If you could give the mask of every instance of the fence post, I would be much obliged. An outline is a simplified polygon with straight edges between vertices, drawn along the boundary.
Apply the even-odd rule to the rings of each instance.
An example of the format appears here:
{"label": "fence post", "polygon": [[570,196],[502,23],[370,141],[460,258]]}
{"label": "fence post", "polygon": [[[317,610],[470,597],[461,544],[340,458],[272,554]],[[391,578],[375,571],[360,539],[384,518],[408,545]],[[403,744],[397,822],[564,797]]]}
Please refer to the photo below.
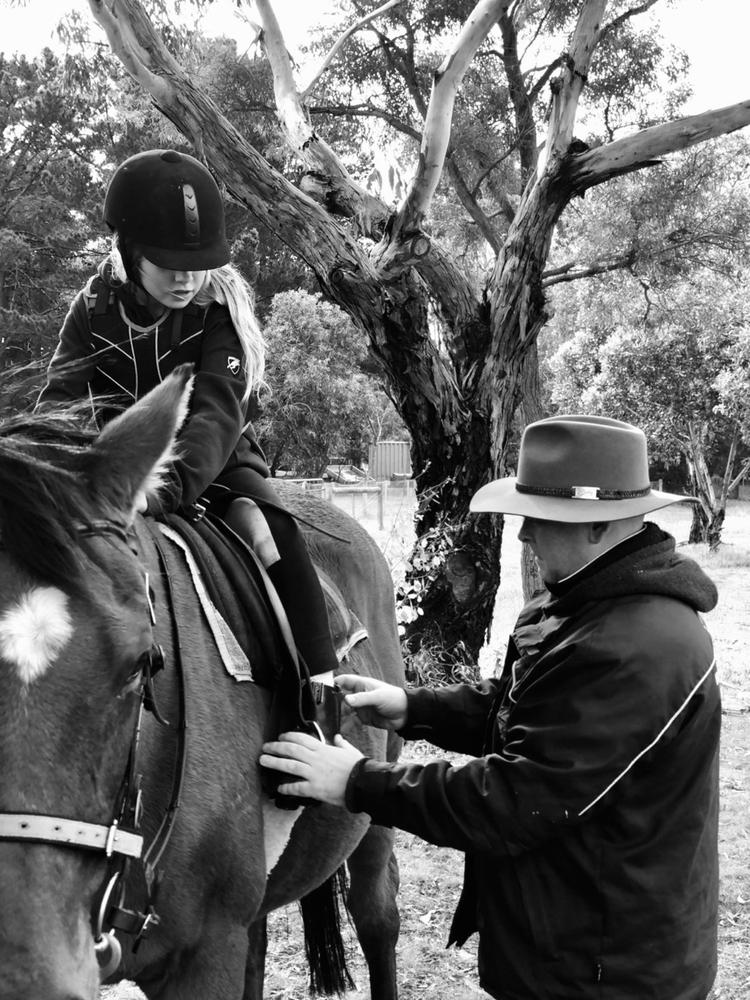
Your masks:
{"label": "fence post", "polygon": [[386,481],[382,481],[379,485],[380,487],[378,495],[378,524],[379,530],[383,530],[384,526],[385,509],[386,505],[386,499],[388,484]]}

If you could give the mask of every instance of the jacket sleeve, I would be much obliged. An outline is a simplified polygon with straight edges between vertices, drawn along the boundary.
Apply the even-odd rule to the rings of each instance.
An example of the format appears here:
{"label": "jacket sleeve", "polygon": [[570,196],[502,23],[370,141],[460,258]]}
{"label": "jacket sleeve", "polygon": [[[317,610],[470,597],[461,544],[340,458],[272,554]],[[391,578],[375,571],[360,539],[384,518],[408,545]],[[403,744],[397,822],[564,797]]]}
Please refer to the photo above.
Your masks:
{"label": "jacket sleeve", "polygon": [[408,740],[425,740],[443,749],[476,756],[481,754],[489,717],[498,694],[499,681],[488,680],[476,685],[461,684],[437,689],[420,688],[407,690],[407,724],[398,734]]}
{"label": "jacket sleeve", "polygon": [[[374,823],[402,828],[436,844],[463,850],[508,855],[531,849],[607,808],[615,796],[628,793],[629,784],[653,781],[648,768],[659,754],[666,753],[692,715],[719,711],[710,640],[695,614],[684,606],[670,628],[664,628],[665,602],[654,600],[637,619],[620,619],[608,629],[596,623],[541,660],[517,691],[511,690],[507,727],[495,752],[456,767],[443,760],[425,764],[386,764],[369,760],[358,763],[347,786],[347,808],[369,813]],[[699,753],[687,737],[680,744],[683,754]]]}
{"label": "jacket sleeve", "polygon": [[37,401],[37,407],[50,403],[68,402],[85,399],[95,369],[88,318],[88,307],[85,293],[83,289],[73,301],[61,328],[58,344],[47,370],[46,383],[41,392]]}
{"label": "jacket sleeve", "polygon": [[241,344],[227,309],[213,304],[207,311],[203,336],[200,364],[195,374],[188,418],[178,436],[179,457],[174,464],[174,472],[180,485],[172,499],[175,507],[188,506],[195,502],[225,467],[246,427],[246,407],[243,401],[246,383],[241,363],[243,356]]}

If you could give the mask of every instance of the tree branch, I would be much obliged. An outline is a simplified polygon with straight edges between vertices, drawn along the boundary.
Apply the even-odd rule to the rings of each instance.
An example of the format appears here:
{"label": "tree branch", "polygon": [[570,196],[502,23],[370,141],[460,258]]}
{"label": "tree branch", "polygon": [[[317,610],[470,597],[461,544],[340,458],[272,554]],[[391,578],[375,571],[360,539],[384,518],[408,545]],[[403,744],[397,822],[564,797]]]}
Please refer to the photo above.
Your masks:
{"label": "tree branch", "polygon": [[538,79],[531,88],[528,93],[530,102],[534,103],[544,87],[554,73],[564,62],[563,56],[559,56],[549,64]]}
{"label": "tree branch", "polygon": [[625,22],[630,19],[646,12],[661,0],[645,0],[641,4],[624,12],[609,22],[602,28],[601,35],[602,37],[615,31]]}
{"label": "tree branch", "polygon": [[573,262],[546,271],[543,276],[542,287],[548,287],[565,282],[570,282],[597,275],[625,269],[631,267],[635,260],[635,254],[631,253],[605,262],[599,262],[585,266],[580,266]]}
{"label": "tree branch", "polygon": [[750,470],[750,458],[744,460],[737,475],[730,481],[727,487],[727,493],[730,493],[739,486]]}
{"label": "tree branch", "polygon": [[553,83],[553,97],[552,110],[546,146],[546,159],[565,157],[572,139],[579,98],[586,82],[593,53],[598,42],[601,28],[601,23],[608,0],[586,0],[582,8],[573,34],[565,68],[560,76]]}
{"label": "tree branch", "polygon": [[103,27],[113,51],[128,71],[146,90],[159,110],[192,142],[200,156],[206,158],[231,195],[248,209],[296,253],[309,264],[324,284],[343,271],[357,273],[366,280],[374,277],[368,257],[355,239],[335,223],[324,210],[275,171],[193,83],[167,50],[137,0],[88,0],[94,18]]}
{"label": "tree branch", "polygon": [[345,31],[336,41],[325,57],[320,67],[304,89],[300,92],[300,100],[305,103],[317,84],[350,37],[363,27],[382,14],[404,2],[404,0],[390,0],[376,9],[363,16]]}
{"label": "tree branch", "polygon": [[641,132],[599,147],[571,156],[563,171],[564,182],[571,184],[573,193],[579,195],[590,188],[617,176],[658,163],[657,157],[733,132],[750,124],[750,99],[715,111],[711,111],[645,129]]}
{"label": "tree branch", "polygon": [[327,115],[333,117],[361,117],[376,118],[383,121],[396,131],[406,136],[418,144],[421,140],[421,131],[405,122],[394,114],[369,102],[356,105],[314,105],[309,107],[310,115]]}
{"label": "tree branch", "polygon": [[313,129],[304,108],[293,77],[289,55],[270,0],[256,0],[256,6],[263,28],[261,40],[272,71],[278,117],[290,146],[305,166],[310,176],[301,184],[301,188],[332,211],[356,220],[361,233],[376,239],[380,237],[388,212],[386,206],[353,180],[337,155]]}
{"label": "tree branch", "polygon": [[505,11],[500,18],[500,27],[503,39],[503,49],[502,60],[508,82],[509,92],[514,111],[522,179],[526,180],[536,168],[538,158],[536,126],[533,113],[533,99],[526,89],[522,73],[518,51],[518,41],[516,27],[514,22]]}
{"label": "tree branch", "polygon": [[421,231],[422,224],[441,176],[449,143],[454,103],[459,85],[478,48],[512,0],[480,0],[463,26],[452,50],[435,73],[430,101],[428,106],[417,172],[404,203],[388,232],[377,256],[379,268],[384,271],[398,265],[406,248],[404,244]]}
{"label": "tree branch", "polygon": [[469,189],[450,151],[446,157],[446,171],[461,203],[477,226],[481,234],[496,254],[498,252],[501,244],[498,235],[487,216],[479,204],[476,197]]}
{"label": "tree branch", "polygon": [[[199,155],[205,157],[234,200],[239,201],[313,269],[327,297],[344,306],[367,331],[383,325],[375,320],[396,306],[384,303],[384,296],[392,295],[394,304],[402,294],[395,286],[413,262],[445,316],[460,326],[474,322],[479,305],[477,293],[453,259],[420,233],[410,249],[413,255],[389,275],[388,290],[384,290],[372,262],[361,242],[333,219],[323,207],[276,172],[198,88],[166,50],[164,43],[143,11],[139,0],[105,0],[88,0],[95,18],[104,28],[113,51],[139,82],[146,87],[158,109],[193,143]],[[383,212],[382,202],[367,195]]]}

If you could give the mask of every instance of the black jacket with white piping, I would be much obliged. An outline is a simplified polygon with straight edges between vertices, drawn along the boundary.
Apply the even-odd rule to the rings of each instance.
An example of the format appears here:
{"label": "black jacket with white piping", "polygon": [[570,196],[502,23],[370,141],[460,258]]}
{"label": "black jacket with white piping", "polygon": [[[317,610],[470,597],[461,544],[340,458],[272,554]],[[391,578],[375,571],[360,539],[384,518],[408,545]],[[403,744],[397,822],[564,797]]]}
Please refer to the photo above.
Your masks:
{"label": "black jacket with white piping", "polygon": [[466,879],[450,937],[459,944],[478,930],[481,986],[501,1000],[705,1000],[715,976],[718,893],[718,759],[720,711],[711,640],[698,615],[715,607],[717,590],[697,564],[676,554],[674,540],[650,523],[643,531],[573,576],[555,596],[546,591],[526,605],[512,634],[502,677],[479,684],[409,692],[407,736],[476,757],[460,767],[444,762],[390,765],[364,760],[354,770],[346,792],[349,809],[368,812],[375,823],[395,826],[466,854]]}
{"label": "black jacket with white piping", "polygon": [[189,507],[214,483],[241,493],[255,493],[269,473],[266,462],[247,417],[247,406],[243,401],[246,385],[241,344],[227,308],[216,303],[201,307],[191,303],[183,310],[167,310],[157,322],[133,294],[133,286],[111,283],[106,263],[74,300],[65,319],[38,405],[106,397],[113,405],[98,409],[98,416],[106,420],[116,412],[116,405],[128,406],[147,393],[180,364],[192,363],[195,374],[189,412],[178,438],[179,453],[162,494],[162,507],[168,511]]}

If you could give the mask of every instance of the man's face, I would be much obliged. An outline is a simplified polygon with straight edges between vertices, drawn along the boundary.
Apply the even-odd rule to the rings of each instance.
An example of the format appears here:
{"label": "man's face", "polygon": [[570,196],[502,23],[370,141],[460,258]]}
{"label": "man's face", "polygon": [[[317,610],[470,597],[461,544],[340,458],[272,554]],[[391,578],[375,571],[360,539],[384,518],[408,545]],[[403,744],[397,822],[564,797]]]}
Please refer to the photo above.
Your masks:
{"label": "man's face", "polygon": [[525,517],[518,534],[520,540],[529,544],[537,560],[542,578],[545,582],[554,584],[575,572],[596,556],[597,550],[590,537],[591,524],[571,524]]}

